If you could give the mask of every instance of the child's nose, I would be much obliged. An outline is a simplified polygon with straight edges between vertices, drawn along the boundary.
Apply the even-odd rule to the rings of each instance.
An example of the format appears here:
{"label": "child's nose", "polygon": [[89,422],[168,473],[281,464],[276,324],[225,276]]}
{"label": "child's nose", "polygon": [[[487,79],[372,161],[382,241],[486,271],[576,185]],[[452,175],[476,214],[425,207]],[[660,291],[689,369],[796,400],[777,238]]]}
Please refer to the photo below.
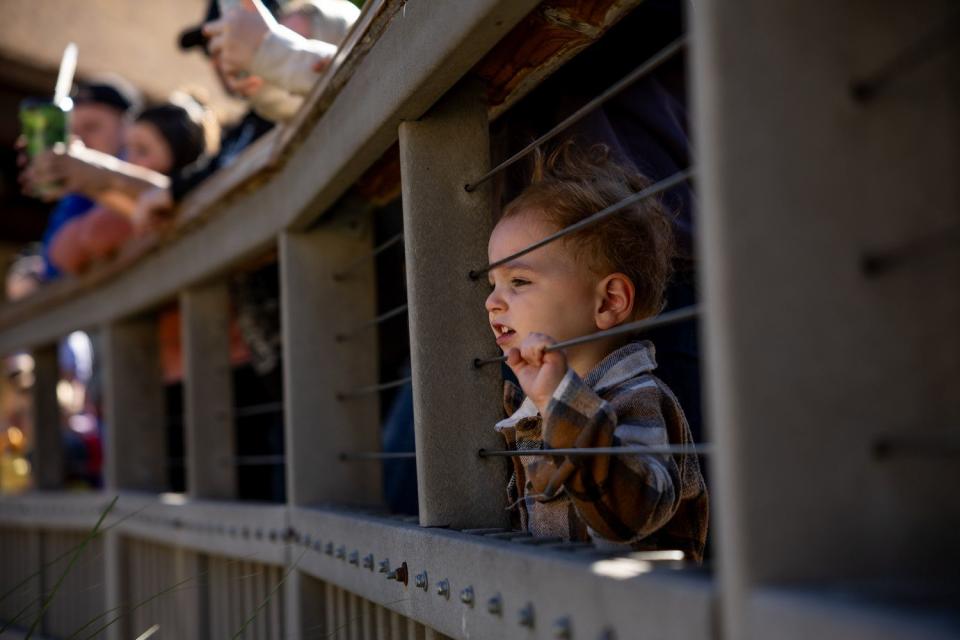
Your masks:
{"label": "child's nose", "polygon": [[505,310],[502,298],[499,294],[498,289],[494,288],[486,299],[485,304],[486,310],[489,312]]}

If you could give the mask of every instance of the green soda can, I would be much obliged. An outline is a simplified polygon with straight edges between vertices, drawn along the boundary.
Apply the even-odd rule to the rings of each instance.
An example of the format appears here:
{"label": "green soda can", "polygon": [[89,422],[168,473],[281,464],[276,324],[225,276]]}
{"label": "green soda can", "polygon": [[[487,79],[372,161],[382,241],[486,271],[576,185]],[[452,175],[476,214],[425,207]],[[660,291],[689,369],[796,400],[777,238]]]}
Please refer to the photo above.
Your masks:
{"label": "green soda can", "polygon": [[[26,142],[26,149],[28,156],[32,159],[44,151],[52,149],[57,143],[67,143],[68,127],[68,112],[50,101],[33,98],[28,98],[21,102],[19,113],[22,132]],[[34,190],[39,197],[54,190],[55,185],[40,185]]]}

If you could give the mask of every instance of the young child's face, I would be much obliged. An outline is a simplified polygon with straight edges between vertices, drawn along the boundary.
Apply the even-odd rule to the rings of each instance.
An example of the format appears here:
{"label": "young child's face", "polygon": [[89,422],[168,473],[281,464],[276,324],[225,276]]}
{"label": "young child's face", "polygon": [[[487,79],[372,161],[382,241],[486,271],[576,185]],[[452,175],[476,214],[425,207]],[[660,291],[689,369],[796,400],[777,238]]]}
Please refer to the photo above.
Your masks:
{"label": "young child's face", "polygon": [[127,129],[126,143],[127,159],[130,163],[150,169],[165,174],[171,170],[173,165],[173,157],[169,145],[154,125],[147,122],[135,122]]}
{"label": "young child's face", "polygon": [[[489,321],[498,345],[505,353],[511,348],[518,348],[525,337],[532,332],[545,334],[560,341],[597,331],[595,312],[598,306],[597,286],[601,279],[579,260],[564,242],[558,240],[490,271],[489,280],[493,288],[486,301]],[[558,230],[536,211],[524,210],[500,221],[492,232],[488,247],[488,256],[491,263],[514,253]],[[586,349],[572,349],[568,351],[570,366],[582,373],[595,365]]]}

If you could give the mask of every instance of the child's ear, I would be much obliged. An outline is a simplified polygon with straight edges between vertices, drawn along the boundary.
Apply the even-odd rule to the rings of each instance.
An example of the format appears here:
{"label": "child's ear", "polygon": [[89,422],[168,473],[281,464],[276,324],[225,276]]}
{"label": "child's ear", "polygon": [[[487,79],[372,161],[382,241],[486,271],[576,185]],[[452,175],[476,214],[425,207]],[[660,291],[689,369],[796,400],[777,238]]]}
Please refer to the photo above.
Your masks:
{"label": "child's ear", "polygon": [[596,327],[600,330],[605,330],[616,326],[629,320],[632,314],[635,301],[635,288],[630,278],[621,273],[614,273],[603,278],[596,286],[597,302],[595,316]]}

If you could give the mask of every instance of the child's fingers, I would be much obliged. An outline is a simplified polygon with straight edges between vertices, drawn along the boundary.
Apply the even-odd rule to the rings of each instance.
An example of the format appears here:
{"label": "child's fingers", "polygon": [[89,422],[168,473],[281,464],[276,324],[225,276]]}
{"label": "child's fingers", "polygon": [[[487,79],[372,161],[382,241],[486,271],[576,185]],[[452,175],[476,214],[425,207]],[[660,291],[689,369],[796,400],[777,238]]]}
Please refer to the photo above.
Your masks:
{"label": "child's fingers", "polygon": [[507,359],[506,361],[507,365],[511,367],[511,369],[515,369],[523,363],[523,359],[520,352],[517,348],[510,348],[506,355]]}

